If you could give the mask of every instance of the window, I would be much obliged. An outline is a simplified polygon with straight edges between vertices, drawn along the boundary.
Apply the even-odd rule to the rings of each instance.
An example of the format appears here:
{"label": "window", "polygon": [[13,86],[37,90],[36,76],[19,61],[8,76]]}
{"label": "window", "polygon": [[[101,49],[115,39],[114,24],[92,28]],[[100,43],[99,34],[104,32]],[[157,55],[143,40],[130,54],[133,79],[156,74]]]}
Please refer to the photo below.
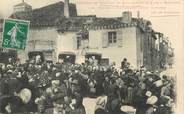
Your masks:
{"label": "window", "polygon": [[44,55],[47,60],[52,60],[53,55],[53,51],[48,50],[50,51],[46,51],[45,50]]}
{"label": "window", "polygon": [[77,33],[76,36],[77,49],[81,49],[80,48],[82,44],[81,43],[82,37],[81,33]]}
{"label": "window", "polygon": [[101,65],[104,66],[108,66],[109,64],[109,58],[102,58],[100,62]]}
{"label": "window", "polygon": [[116,44],[117,42],[117,33],[115,32],[108,32],[108,43],[111,44]]}
{"label": "window", "polygon": [[76,57],[76,55],[72,53],[66,53],[68,52],[60,54],[59,54],[58,58],[63,60],[64,62],[69,63],[75,63]]}
{"label": "window", "polygon": [[81,37],[77,37],[77,48],[78,50],[81,46]]}

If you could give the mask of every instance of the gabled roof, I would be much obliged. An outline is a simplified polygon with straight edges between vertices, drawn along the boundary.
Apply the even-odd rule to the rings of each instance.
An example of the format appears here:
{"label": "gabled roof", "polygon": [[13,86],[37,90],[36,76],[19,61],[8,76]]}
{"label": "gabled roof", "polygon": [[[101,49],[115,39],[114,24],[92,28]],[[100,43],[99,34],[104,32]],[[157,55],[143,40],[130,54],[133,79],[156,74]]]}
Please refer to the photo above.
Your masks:
{"label": "gabled roof", "polygon": [[84,28],[88,19],[89,18],[87,18],[80,16],[82,17],[75,16],[77,17],[72,17],[67,19],[59,20],[57,23],[58,27],[58,31],[78,31]]}
{"label": "gabled roof", "polygon": [[121,21],[116,19],[117,18],[97,18],[93,23],[92,21],[91,26],[103,26],[114,25],[118,25],[122,23]]}
{"label": "gabled roof", "polygon": [[69,18],[65,18],[64,15],[64,4],[63,2],[60,2],[53,4],[37,9],[35,9],[29,12],[21,12],[15,13],[10,16],[12,18],[18,19],[29,20],[31,23],[31,27],[57,27],[58,29],[58,31],[78,31],[82,29],[114,29],[132,26],[136,26],[140,28],[143,32],[147,31],[148,26],[146,25],[150,24],[150,21],[136,18],[132,18],[130,23],[125,23],[122,21],[122,17],[104,18],[95,17],[97,16],[95,15],[77,16],[77,12],[76,5],[74,4],[69,4],[69,8],[70,16]]}
{"label": "gabled roof", "polygon": [[[35,9],[29,12],[18,12],[11,15],[10,18],[26,20],[29,20],[31,24],[31,27],[37,26],[35,27],[50,26],[55,26],[58,19],[59,20],[64,18],[64,3],[62,2],[57,2],[59,3],[55,3],[38,9]],[[77,11],[76,6],[75,4],[69,4],[69,8],[70,16],[75,16],[77,15]]]}
{"label": "gabled roof", "polygon": [[93,16],[81,16],[73,17],[65,20],[59,21],[61,22],[56,25],[59,25],[58,30],[59,31],[79,31],[79,29],[113,29],[125,27],[132,26],[137,26],[137,24],[138,20],[136,18],[132,18],[132,19],[131,23],[124,23],[123,24],[122,19],[121,17],[115,18],[99,18],[95,16],[91,15]]}
{"label": "gabled roof", "polygon": [[110,29],[115,28],[127,27],[126,26],[128,27],[129,26],[137,26],[138,19],[136,18],[132,18],[130,23],[126,23],[122,21],[122,17],[115,17],[113,18],[97,18],[91,23],[90,28],[104,28],[102,27],[107,28],[112,28]]}
{"label": "gabled roof", "polygon": [[148,26],[152,23],[148,20],[144,20],[141,18],[132,18],[130,23],[126,23],[122,21],[122,17],[106,18],[100,18],[92,15],[90,16],[81,16],[73,17],[66,19],[59,20],[57,23],[58,27],[58,32],[72,31],[76,32],[92,30],[109,29],[117,29],[121,28],[132,27],[132,26],[137,27],[143,32],[150,32],[155,39],[155,33],[153,29]]}

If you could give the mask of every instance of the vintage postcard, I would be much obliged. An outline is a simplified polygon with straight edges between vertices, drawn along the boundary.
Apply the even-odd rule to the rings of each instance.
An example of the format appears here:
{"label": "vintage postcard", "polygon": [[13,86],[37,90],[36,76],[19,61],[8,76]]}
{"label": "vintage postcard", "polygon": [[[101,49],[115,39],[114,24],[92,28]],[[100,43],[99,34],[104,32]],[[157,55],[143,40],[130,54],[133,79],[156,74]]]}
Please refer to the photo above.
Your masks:
{"label": "vintage postcard", "polygon": [[184,55],[182,51],[184,48],[184,26],[184,0],[0,0],[0,114],[184,114],[184,97],[183,82],[184,64],[183,66]]}

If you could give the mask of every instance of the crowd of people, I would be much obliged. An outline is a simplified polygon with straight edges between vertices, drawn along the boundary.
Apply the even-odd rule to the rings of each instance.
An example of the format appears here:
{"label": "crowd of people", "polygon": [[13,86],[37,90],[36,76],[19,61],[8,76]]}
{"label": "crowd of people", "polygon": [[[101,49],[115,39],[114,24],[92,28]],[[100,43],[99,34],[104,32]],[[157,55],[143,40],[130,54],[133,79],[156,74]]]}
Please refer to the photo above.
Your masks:
{"label": "crowd of people", "polygon": [[35,114],[86,114],[85,108],[83,104],[83,99],[87,97],[96,98],[96,105],[94,110],[94,114],[127,114],[121,108],[122,106],[127,105],[134,107],[136,110],[136,114],[171,114],[173,113],[172,109],[175,98],[175,91],[174,87],[175,83],[174,79],[165,75],[160,76],[159,72],[153,72],[146,70],[146,68],[142,67],[139,69],[132,69],[126,58],[121,62],[121,68],[117,68],[113,65],[106,66],[94,65],[88,62],[82,64],[78,64],[64,63],[61,59],[61,61],[57,63],[49,62],[43,62],[39,59],[32,59],[22,64],[19,61],[13,62],[10,58],[8,64],[0,64],[0,113],[5,114],[7,113],[12,114],[26,114],[30,113]]}

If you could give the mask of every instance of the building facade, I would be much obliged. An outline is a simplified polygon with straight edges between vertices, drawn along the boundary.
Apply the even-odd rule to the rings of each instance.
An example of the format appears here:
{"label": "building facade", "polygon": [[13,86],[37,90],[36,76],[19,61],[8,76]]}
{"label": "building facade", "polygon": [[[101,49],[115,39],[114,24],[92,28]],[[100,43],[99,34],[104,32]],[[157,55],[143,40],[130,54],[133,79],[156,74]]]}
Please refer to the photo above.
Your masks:
{"label": "building facade", "polygon": [[127,11],[122,13],[122,17],[102,18],[97,17],[94,15],[88,15],[84,16],[77,15],[77,9],[75,4],[69,3],[69,0],[65,0],[65,2],[60,2],[46,6],[42,8],[36,9],[32,9],[32,7],[23,1],[23,2],[15,6],[14,7],[14,13],[9,17],[17,19],[29,20],[31,24],[30,27],[29,37],[25,51],[18,51],[18,56],[22,62],[34,55],[42,54],[45,60],[51,60],[57,62],[60,58],[67,62],[78,63],[82,63],[89,59],[94,61],[99,64],[108,65],[112,63],[120,67],[121,61],[126,57],[134,68],[139,68],[144,65],[148,69],[158,69],[165,65],[169,59],[168,52],[167,47],[168,49],[167,43],[162,43],[164,42],[162,33],[157,32],[152,29],[150,21],[139,17],[133,18],[131,12]]}
{"label": "building facade", "polygon": [[31,6],[25,2],[23,1],[25,0],[22,0],[22,3],[15,5],[13,9],[14,13],[21,12],[28,12],[32,11],[32,6]]}
{"label": "building facade", "polygon": [[22,51],[18,51],[19,59],[20,57],[22,62],[23,62],[29,58],[31,58],[32,57],[28,55],[30,55],[38,53],[42,53],[44,56],[44,60],[56,60],[55,50],[56,48],[56,43],[55,45],[56,41],[55,40],[57,36],[57,32],[55,28],[51,27],[44,27],[40,28],[31,28],[29,34],[29,40],[28,38],[26,49]]}
{"label": "building facade", "polygon": [[[20,58],[21,62],[25,62],[25,60],[26,60],[40,54],[44,56],[44,60],[53,60],[55,63],[56,61],[56,39],[58,34],[57,29],[57,21],[60,20],[61,20],[69,16],[77,16],[76,7],[74,4],[69,4],[71,3],[67,2],[66,1],[67,5],[62,2],[55,3],[45,7],[37,9],[32,9],[32,7],[28,4],[23,1],[19,4],[14,6],[14,13],[9,17],[12,18],[17,19],[26,20],[30,21],[30,28],[28,36],[29,36],[28,39],[26,47],[26,49],[22,51],[18,51],[18,58]],[[64,12],[64,9],[68,9],[68,12]]]}
{"label": "building facade", "polygon": [[[151,59],[151,50],[156,50],[155,44],[156,40],[154,33],[150,25],[149,21],[137,18],[133,18],[131,12],[123,12],[122,17],[114,18],[99,18],[92,16],[86,20],[82,17],[79,19],[67,20],[70,25],[66,26],[62,25],[62,26],[59,30],[59,36],[57,40],[58,45],[57,46],[57,55],[68,53],[75,56],[75,61],[78,63],[85,62],[85,60],[89,58],[89,56],[98,58],[98,61],[102,61],[102,62],[106,61],[106,64],[114,63],[118,66],[120,66],[121,62],[126,57],[134,68],[139,68],[144,65],[148,68],[152,68],[152,64],[154,60]],[[73,23],[80,23],[79,26],[72,24]],[[83,37],[85,32],[87,37]],[[79,29],[73,29],[77,27]],[[62,30],[66,28],[66,30]],[[82,20],[82,25],[81,23]]]}

